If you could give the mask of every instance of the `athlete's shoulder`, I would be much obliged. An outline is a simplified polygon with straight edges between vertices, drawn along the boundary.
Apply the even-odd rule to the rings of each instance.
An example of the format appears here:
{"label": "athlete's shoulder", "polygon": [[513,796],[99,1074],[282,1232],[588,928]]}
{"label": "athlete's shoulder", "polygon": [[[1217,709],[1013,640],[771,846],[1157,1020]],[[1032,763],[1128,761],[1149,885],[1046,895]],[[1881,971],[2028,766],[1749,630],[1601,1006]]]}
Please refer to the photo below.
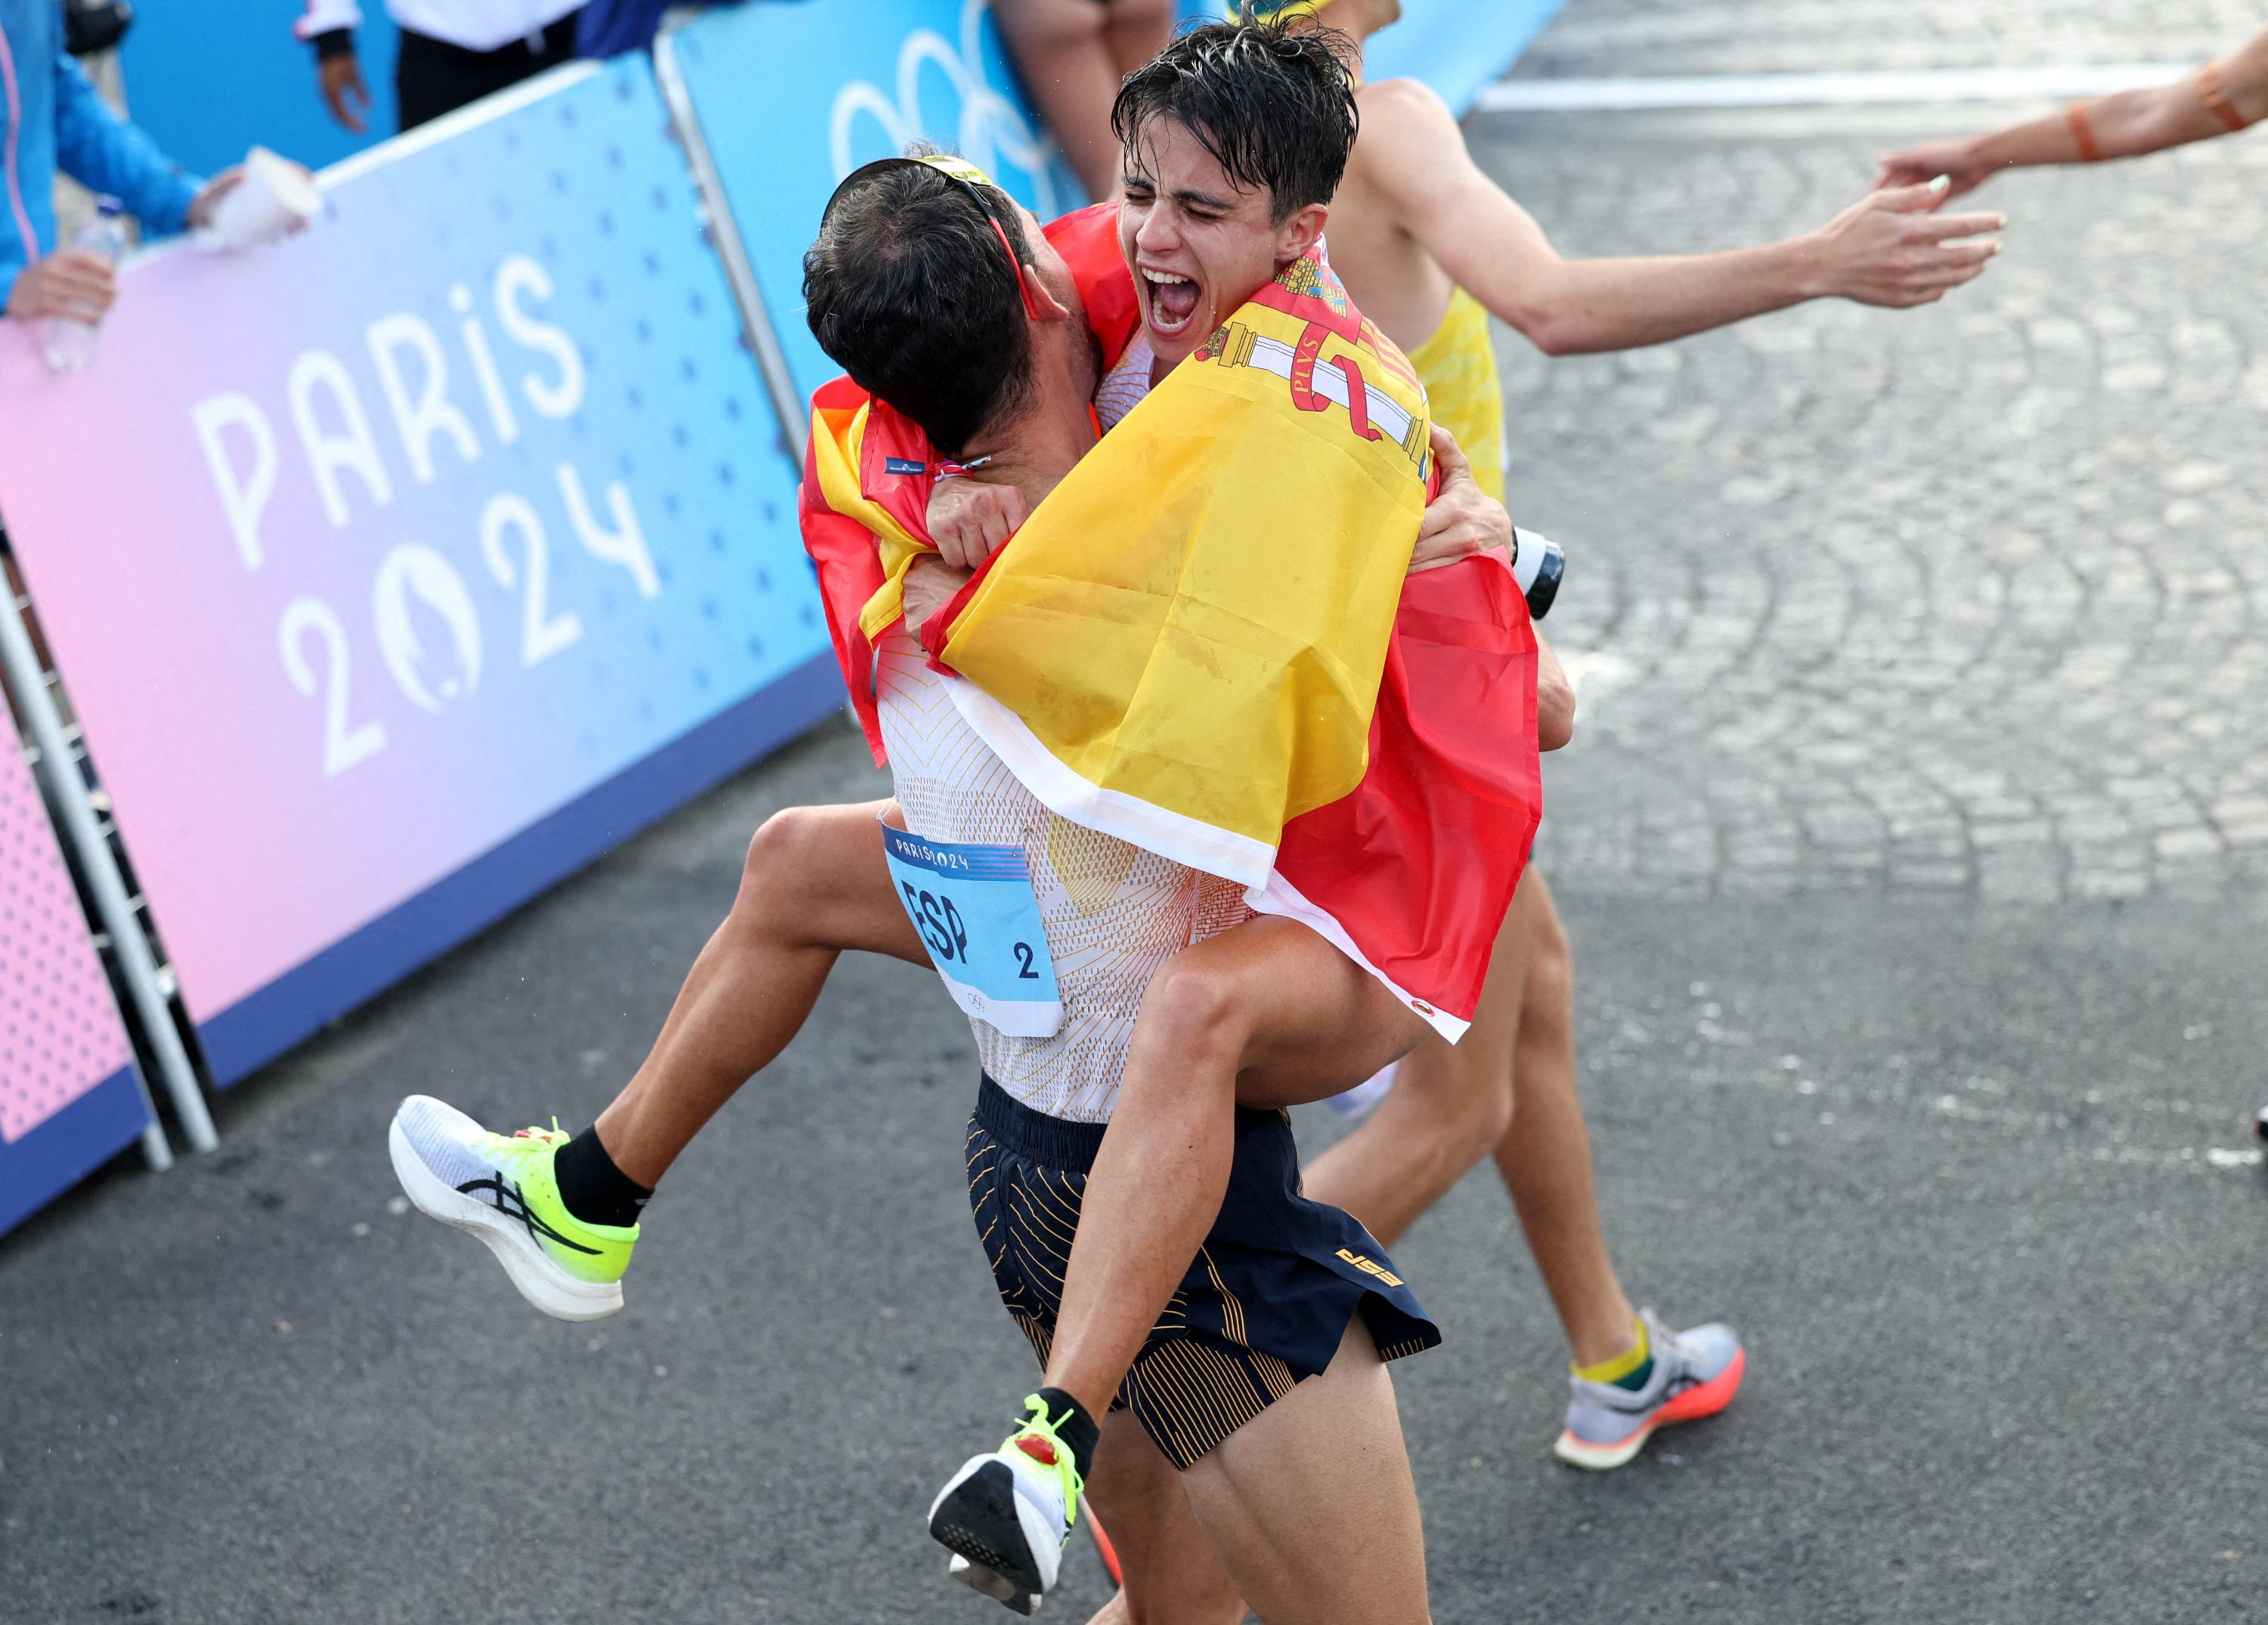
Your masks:
{"label": "athlete's shoulder", "polygon": [[1462,147],[1462,137],[1454,115],[1439,92],[1421,80],[1412,78],[1397,78],[1364,84],[1357,94],[1361,123],[1358,146],[1377,135],[1398,141],[1448,142]]}

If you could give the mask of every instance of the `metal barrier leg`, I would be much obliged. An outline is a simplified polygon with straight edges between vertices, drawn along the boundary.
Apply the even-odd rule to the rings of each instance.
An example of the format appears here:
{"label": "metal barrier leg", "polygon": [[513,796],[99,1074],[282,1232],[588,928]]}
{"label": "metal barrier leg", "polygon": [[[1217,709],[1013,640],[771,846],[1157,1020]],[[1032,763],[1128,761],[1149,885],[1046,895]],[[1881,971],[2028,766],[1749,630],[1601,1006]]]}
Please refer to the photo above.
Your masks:
{"label": "metal barrier leg", "polygon": [[656,79],[674,128],[683,144],[712,246],[719,257],[753,354],[781,425],[792,443],[799,466],[805,454],[808,432],[808,406],[792,377],[770,316],[718,170],[688,89],[672,37],[685,15],[680,12],[666,21],[652,47]]}
{"label": "metal barrier leg", "polygon": [[[48,787],[63,826],[62,833],[78,860],[100,921],[109,936],[134,1013],[187,1139],[195,1149],[206,1153],[217,1148],[217,1137],[148,943],[79,773],[23,617],[23,606],[11,589],[0,592],[0,662],[20,704],[23,724],[43,758]],[[172,1156],[155,1123],[144,1137],[144,1153],[153,1169],[168,1166]]]}

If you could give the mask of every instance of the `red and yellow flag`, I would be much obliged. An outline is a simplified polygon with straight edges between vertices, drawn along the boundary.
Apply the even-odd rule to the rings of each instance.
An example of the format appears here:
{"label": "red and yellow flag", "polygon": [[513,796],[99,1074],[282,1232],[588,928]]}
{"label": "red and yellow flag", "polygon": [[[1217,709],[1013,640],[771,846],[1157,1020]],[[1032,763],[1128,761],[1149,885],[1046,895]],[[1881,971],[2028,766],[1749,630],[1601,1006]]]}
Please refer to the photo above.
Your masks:
{"label": "red and yellow flag", "polygon": [[[1431,471],[1424,394],[1403,358],[1354,308],[1319,255],[1300,261],[1241,308],[1079,462],[950,608],[939,652],[963,715],[1032,792],[1058,815],[1246,885],[1253,906],[1310,923],[1453,1038],[1471,1019],[1495,935],[1527,858],[1541,805],[1535,728],[1535,641],[1517,586],[1493,559],[1406,576]],[[840,382],[816,396],[803,513],[847,678],[880,752],[868,694],[872,639],[898,614],[895,580],[923,547],[932,456],[912,425]],[[1092,240],[1076,255],[1057,240],[1104,306],[1131,283],[1111,243],[1106,269]]]}

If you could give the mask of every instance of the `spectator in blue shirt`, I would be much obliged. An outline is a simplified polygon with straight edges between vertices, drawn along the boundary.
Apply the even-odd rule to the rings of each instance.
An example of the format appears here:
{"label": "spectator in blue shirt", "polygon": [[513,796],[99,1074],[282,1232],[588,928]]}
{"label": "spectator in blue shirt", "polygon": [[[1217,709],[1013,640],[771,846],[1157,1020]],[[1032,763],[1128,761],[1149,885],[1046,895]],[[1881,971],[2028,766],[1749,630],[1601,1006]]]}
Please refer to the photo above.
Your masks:
{"label": "spectator in blue shirt", "polygon": [[154,235],[205,224],[219,197],[241,177],[233,168],[207,182],[188,176],[160,153],[146,136],[108,109],[64,48],[60,0],[0,0],[0,304],[8,316],[26,319],[61,315],[98,321],[115,296],[112,268],[99,256],[58,244],[53,203],[54,177],[58,169],[97,192],[114,196]]}

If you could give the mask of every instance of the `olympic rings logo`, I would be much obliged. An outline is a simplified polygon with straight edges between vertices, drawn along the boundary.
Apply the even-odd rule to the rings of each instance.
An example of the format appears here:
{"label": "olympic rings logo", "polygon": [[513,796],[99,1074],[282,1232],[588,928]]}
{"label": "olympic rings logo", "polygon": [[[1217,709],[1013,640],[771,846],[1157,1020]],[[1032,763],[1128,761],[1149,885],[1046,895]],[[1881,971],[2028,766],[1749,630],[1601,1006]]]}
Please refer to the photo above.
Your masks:
{"label": "olympic rings logo", "polygon": [[[1050,169],[1057,148],[1044,132],[1035,130],[1010,98],[990,85],[985,75],[981,34],[990,0],[962,0],[958,48],[933,29],[914,29],[902,41],[898,57],[895,100],[871,81],[847,82],[836,93],[830,119],[830,158],[837,180],[854,168],[852,139],[861,114],[874,120],[887,137],[892,152],[900,152],[917,139],[946,140],[961,155],[1005,184],[1009,169],[1021,174],[1029,181],[1034,211],[1044,219],[1058,212],[1056,182]],[[949,131],[934,130],[924,122],[919,84],[924,65],[937,69],[959,96],[958,124]]]}

